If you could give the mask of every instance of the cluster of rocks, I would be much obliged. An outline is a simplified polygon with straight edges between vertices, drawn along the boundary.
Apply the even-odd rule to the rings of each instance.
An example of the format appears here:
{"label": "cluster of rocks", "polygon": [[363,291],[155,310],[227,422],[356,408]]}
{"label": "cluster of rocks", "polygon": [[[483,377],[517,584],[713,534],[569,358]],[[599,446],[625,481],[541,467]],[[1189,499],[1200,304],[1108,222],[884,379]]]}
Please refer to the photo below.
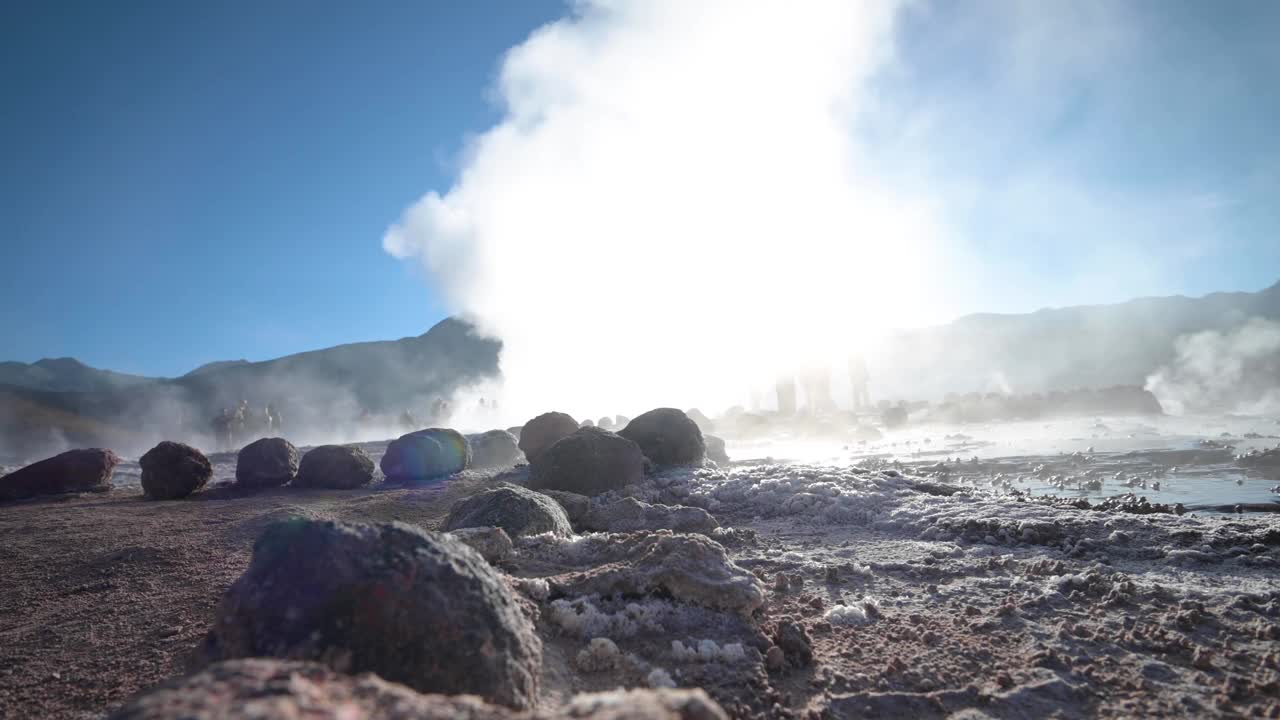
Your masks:
{"label": "cluster of rocks", "polygon": [[[666,466],[701,466],[707,459],[721,463],[729,461],[722,439],[703,435],[700,423],[678,409],[658,408],[631,420],[618,416],[617,422],[581,423],[562,412],[547,412],[512,430],[497,430],[466,436],[450,428],[429,428],[404,434],[388,445],[379,465],[386,482],[400,485],[437,483],[469,468],[496,469],[513,467],[528,459],[530,487],[537,490],[564,491],[589,496],[638,484],[647,473]],[[351,489],[370,484],[374,478],[374,463],[364,451],[356,446],[322,445],[303,454],[285,438],[260,438],[241,449],[237,457],[234,488],[246,492],[278,487]],[[66,452],[0,478],[0,501],[63,493],[110,490],[112,472],[120,459],[108,449],[86,449]],[[197,447],[165,440],[140,457],[143,494],[157,500],[182,499],[205,488],[213,477],[213,465]],[[607,430],[625,421],[617,433]],[[711,422],[699,413],[703,426]]]}
{"label": "cluster of rocks", "polygon": [[[698,618],[689,628],[735,622],[744,640],[719,655],[762,665],[770,642],[753,617],[765,601],[765,587],[757,576],[735,564],[714,537],[720,525],[704,508],[647,503],[624,494],[648,482],[647,470],[674,466],[702,467],[706,450],[699,426],[678,410],[664,409],[638,417],[619,434],[554,413],[538,416],[521,430],[518,451],[530,457],[526,485],[503,481],[454,502],[438,533],[402,523],[369,524],[298,518],[271,523],[255,543],[249,568],[227,591],[194,661],[195,674],[158,687],[119,709],[114,718],[222,717],[241,713],[303,718],[330,703],[341,703],[348,717],[446,717],[719,718],[727,715],[703,690],[675,690],[669,673],[601,636],[577,653],[580,668],[636,672],[634,682],[655,688],[576,696],[554,710],[538,706],[549,627],[538,623],[615,598],[629,598],[673,616]],[[516,438],[504,430],[496,451],[447,429],[412,432],[390,444],[381,466],[390,483],[438,478],[477,463],[477,447],[506,465]],[[252,488],[297,484],[320,487],[322,472],[344,460],[319,447],[301,458],[285,440],[263,439],[241,451],[236,483]],[[199,466],[197,460],[178,446],[162,451],[172,466]]]}
{"label": "cluster of rocks", "polygon": [[[370,484],[375,478],[375,463],[363,449],[349,445],[321,445],[302,453],[285,438],[274,437],[258,439],[238,451],[233,489],[247,492],[287,486],[294,488],[354,489]],[[428,483],[438,481],[471,467],[492,468],[511,467],[523,459],[514,435],[502,429],[465,437],[453,429],[431,428],[405,434],[389,445],[381,461],[381,470],[389,483]],[[0,501],[77,492],[104,492],[112,489],[112,472],[121,459],[108,449],[79,449],[68,451],[0,477]],[[167,500],[184,498],[205,488],[213,477],[213,464],[201,450],[183,443],[162,441],[139,458],[141,490],[150,499]]]}
{"label": "cluster of rocks", "polygon": [[110,717],[120,720],[233,717],[418,718],[724,718],[725,712],[701,690],[636,690],[577,695],[557,709],[537,708],[543,673],[543,645],[526,602],[481,554],[449,533],[437,533],[398,523],[366,524],[298,519],[273,523],[255,543],[250,568],[229,588],[194,662],[196,673],[164,684],[134,699]]}

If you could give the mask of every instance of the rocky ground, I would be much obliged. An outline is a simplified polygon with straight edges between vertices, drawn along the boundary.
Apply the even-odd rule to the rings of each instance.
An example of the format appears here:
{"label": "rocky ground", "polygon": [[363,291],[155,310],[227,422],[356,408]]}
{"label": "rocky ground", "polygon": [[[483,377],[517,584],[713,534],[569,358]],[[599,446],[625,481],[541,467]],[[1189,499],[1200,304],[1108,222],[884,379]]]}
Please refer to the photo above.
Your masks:
{"label": "rocky ground", "polygon": [[[521,537],[458,531],[491,562],[536,629],[543,650],[536,713],[597,717],[581,708],[619,702],[595,693],[625,688],[701,688],[731,717],[1280,717],[1280,518],[1273,514],[1207,515],[1088,510],[961,481],[935,469],[868,462],[849,466],[750,464],[664,470],[588,501],[557,496],[576,534],[563,531],[559,518]],[[0,717],[91,718],[116,710],[141,691],[201,667],[200,650],[225,592],[250,564],[254,542],[272,522],[295,517],[358,522],[400,521],[429,531],[442,530],[453,503],[504,483],[527,484],[523,470],[467,472],[437,488],[271,489],[249,495],[211,490],[171,502],[145,501],[135,489],[0,504]],[[204,688],[230,676],[322,688],[316,696],[400,708],[386,717],[447,717],[444,707],[371,677],[342,686],[319,669],[222,665],[185,683]],[[714,705],[662,696],[671,717],[716,717]],[[152,717],[135,704],[127,717]]]}

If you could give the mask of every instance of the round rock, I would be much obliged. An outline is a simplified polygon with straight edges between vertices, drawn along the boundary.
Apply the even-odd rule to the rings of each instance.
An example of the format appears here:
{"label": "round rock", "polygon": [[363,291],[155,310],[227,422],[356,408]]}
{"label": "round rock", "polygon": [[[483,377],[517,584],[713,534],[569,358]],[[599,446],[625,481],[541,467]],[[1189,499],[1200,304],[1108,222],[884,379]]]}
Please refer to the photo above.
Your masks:
{"label": "round rock", "polygon": [[70,450],[19,469],[0,478],[0,501],[21,499],[43,495],[91,491],[100,492],[109,490],[112,486],[111,480],[114,468],[120,462],[118,457],[109,449],[92,448]]}
{"label": "round rock", "polygon": [[496,527],[503,529],[512,538],[549,532],[562,536],[573,535],[569,520],[561,505],[549,496],[521,487],[509,485],[485,491],[462,500],[453,505],[444,524],[444,530],[451,531],[465,528]]}
{"label": "round rock", "polygon": [[162,441],[141,457],[139,463],[141,470],[140,482],[147,497],[160,500],[183,498],[202,488],[212,476],[212,465],[206,456],[197,449],[185,444],[168,441]]}
{"label": "round rock", "polygon": [[380,467],[389,482],[405,483],[437,481],[468,468],[471,461],[471,449],[465,437],[455,430],[443,428],[429,428],[406,434],[389,444],[380,462]]}
{"label": "round rock", "polygon": [[642,482],[644,469],[644,457],[637,444],[617,434],[597,428],[583,428],[560,440],[530,462],[529,487],[536,490],[547,489],[565,491],[590,496]]}
{"label": "round rock", "polygon": [[719,464],[724,464],[730,462],[730,458],[727,454],[725,441],[719,437],[711,435],[704,435],[704,441],[706,449],[706,457],[711,460]]}
{"label": "round rock", "polygon": [[299,470],[299,454],[297,448],[291,443],[283,438],[262,438],[246,446],[238,452],[236,470],[236,484],[245,488],[265,488],[282,486],[293,480]]}
{"label": "round rock", "polygon": [[454,538],[398,523],[370,525],[294,519],[271,524],[255,544],[250,568],[228,589],[204,645],[203,658],[212,662],[249,656],[316,660],[345,673],[372,672],[389,681],[402,683],[423,692],[479,695],[491,701],[519,709],[530,708],[537,696],[541,666],[541,642],[504,581],[478,553]]}
{"label": "round rock", "polygon": [[471,435],[467,437],[472,449],[472,466],[479,468],[495,468],[510,467],[523,459],[516,436],[505,430],[495,429],[483,433]]}
{"label": "round rock", "polygon": [[295,479],[291,486],[297,488],[313,488],[352,489],[372,483],[374,472],[374,462],[363,449],[353,446],[331,445],[322,445],[312,449],[303,456]]}
{"label": "round rock", "polygon": [[645,456],[658,465],[700,465],[705,458],[706,450],[702,432],[698,425],[683,412],[673,408],[660,408],[646,412],[632,420],[618,434],[637,443]]}
{"label": "round rock", "polygon": [[559,440],[572,434],[579,428],[578,423],[568,414],[553,411],[537,416],[525,424],[519,436],[519,448],[531,463],[540,454]]}

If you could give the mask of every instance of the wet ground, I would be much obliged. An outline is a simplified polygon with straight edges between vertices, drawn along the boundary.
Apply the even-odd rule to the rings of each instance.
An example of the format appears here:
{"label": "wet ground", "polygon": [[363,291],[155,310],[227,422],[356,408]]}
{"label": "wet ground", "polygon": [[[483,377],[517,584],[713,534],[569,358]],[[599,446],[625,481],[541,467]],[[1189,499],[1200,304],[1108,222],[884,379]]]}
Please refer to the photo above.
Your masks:
{"label": "wet ground", "polygon": [[914,425],[894,430],[882,430],[880,439],[860,439],[854,430],[845,437],[817,437],[795,433],[745,439],[728,446],[734,460],[818,463],[837,466],[865,465],[878,462],[958,483],[1042,495],[1099,499],[1130,493],[1157,503],[1181,503],[1190,510],[1210,511],[1239,504],[1280,504],[1280,468],[1247,468],[1236,462],[1237,455],[1280,446],[1280,420],[1267,417],[1225,417],[1184,418],[1111,417],[1063,419],[1046,422],[1013,422],[958,426]]}

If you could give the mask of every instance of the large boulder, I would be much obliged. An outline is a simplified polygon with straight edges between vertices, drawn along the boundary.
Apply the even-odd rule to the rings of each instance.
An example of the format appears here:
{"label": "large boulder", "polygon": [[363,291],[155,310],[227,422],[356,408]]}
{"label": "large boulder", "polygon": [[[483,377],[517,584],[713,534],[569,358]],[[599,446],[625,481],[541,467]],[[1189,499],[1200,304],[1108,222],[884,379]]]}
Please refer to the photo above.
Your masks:
{"label": "large boulder", "polygon": [[683,412],[673,408],[659,408],[642,414],[629,422],[618,434],[637,443],[646,457],[658,465],[700,465],[705,458],[706,450],[702,432],[698,425]]}
{"label": "large boulder", "polygon": [[563,536],[572,535],[572,529],[564,509],[551,497],[522,487],[507,485],[479,493],[459,501],[452,506],[444,524],[444,530],[451,531],[464,528],[497,527],[502,529],[512,538],[549,532]]}
{"label": "large boulder", "polygon": [[278,437],[260,439],[242,448],[238,454],[235,477],[237,486],[250,489],[277,487],[289,483],[297,474],[299,467],[299,454],[297,448],[287,440]]}
{"label": "large boulder", "polygon": [[120,460],[110,449],[91,448],[70,450],[19,469],[0,478],[0,501],[16,500],[42,495],[92,491],[99,492],[110,490],[113,471]]}
{"label": "large boulder", "polygon": [[140,482],[146,496],[156,500],[177,499],[185,497],[202,488],[212,476],[212,465],[206,456],[197,449],[185,444],[168,441],[162,441],[142,456],[139,461],[141,468]]}
{"label": "large boulder", "polygon": [[685,506],[652,505],[628,496],[612,503],[592,508],[581,517],[578,524],[582,530],[605,532],[634,532],[666,529],[679,533],[695,533],[708,534],[719,527],[719,523],[705,509]]}
{"label": "large boulder", "polygon": [[373,461],[364,450],[356,446],[322,445],[312,449],[303,456],[296,476],[291,486],[297,488],[315,488],[352,489],[366,485],[372,482],[375,466]]}
{"label": "large boulder", "polygon": [[519,447],[530,463],[540,454],[561,439],[575,432],[579,427],[578,423],[568,414],[553,411],[542,414],[532,419],[524,425],[519,435]]}
{"label": "large boulder", "polygon": [[471,464],[471,449],[465,437],[455,430],[443,428],[429,428],[406,434],[389,444],[380,462],[380,466],[388,482],[407,483],[436,481],[466,469]]}
{"label": "large boulder", "polygon": [[425,692],[479,695],[491,701],[519,709],[531,707],[537,696],[541,666],[541,642],[501,576],[475,551],[455,538],[398,523],[369,525],[298,519],[272,523],[256,542],[250,567],[228,590],[204,643],[203,656],[209,662],[246,657],[269,657],[316,660],[344,673],[370,672]]}
{"label": "large boulder", "polygon": [[582,428],[560,440],[533,459],[530,464],[529,487],[536,490],[561,490],[590,496],[642,482],[644,473],[644,457],[637,444],[617,434],[597,428]]}
{"label": "large boulder", "polygon": [[472,466],[479,468],[503,468],[513,466],[524,458],[519,448],[516,436],[505,430],[496,429],[482,433],[466,436],[472,448]]}
{"label": "large boulder", "polygon": [[319,663],[257,658],[220,662],[192,675],[170,680],[137,696],[109,716],[107,720],[228,720],[232,718],[271,718],[275,720],[539,720],[570,717],[579,720],[724,720],[728,715],[701,689],[618,690],[575,695],[562,707],[528,714],[465,695],[422,694],[369,673],[353,675],[338,673]]}

